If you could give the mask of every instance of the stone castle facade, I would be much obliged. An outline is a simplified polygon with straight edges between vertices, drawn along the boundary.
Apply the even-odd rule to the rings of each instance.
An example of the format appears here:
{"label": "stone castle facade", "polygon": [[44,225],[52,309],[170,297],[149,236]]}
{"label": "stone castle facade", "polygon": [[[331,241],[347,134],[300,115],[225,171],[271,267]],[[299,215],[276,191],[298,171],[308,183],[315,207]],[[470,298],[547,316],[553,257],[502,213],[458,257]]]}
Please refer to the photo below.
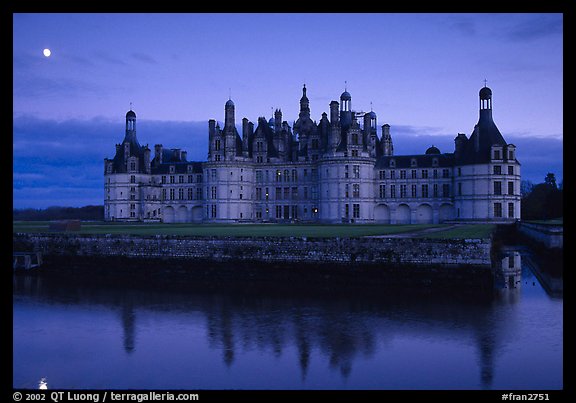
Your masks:
{"label": "stone castle facade", "polygon": [[309,100],[304,85],[299,116],[292,128],[282,118],[282,112],[277,109],[270,121],[260,116],[256,126],[246,118],[242,119],[242,135],[237,131],[234,104],[231,99],[226,102],[223,128],[214,119],[208,122],[209,141],[208,162],[188,162],[186,151],[178,148],[167,149],[160,144],[154,145],[154,156],[148,146],[140,146],[136,136],[136,115],[131,109],[126,115],[126,131],[123,143],[117,144],[115,158],[104,160],[104,195],[105,217],[107,221],[215,222],[306,222],[329,223],[439,223],[451,220],[478,222],[508,222],[520,219],[520,164],[516,158],[516,147],[505,142],[492,117],[492,91],[487,87],[481,88],[479,118],[470,137],[460,133],[456,136],[454,153],[442,153],[434,145],[418,155],[395,155],[389,124],[383,124],[379,136],[376,113],[353,111],[351,94],[346,91],[329,105],[329,114],[323,113],[318,123],[311,118]]}

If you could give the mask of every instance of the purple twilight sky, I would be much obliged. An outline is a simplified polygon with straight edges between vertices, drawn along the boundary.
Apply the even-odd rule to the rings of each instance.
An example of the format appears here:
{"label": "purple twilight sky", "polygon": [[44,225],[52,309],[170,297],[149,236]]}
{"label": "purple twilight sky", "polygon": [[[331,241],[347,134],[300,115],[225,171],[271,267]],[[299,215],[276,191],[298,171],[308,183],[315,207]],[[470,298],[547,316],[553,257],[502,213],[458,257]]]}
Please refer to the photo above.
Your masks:
{"label": "purple twilight sky", "polygon": [[[539,184],[548,172],[554,172],[559,183],[563,176],[563,14],[332,14],[13,14],[13,202],[15,208],[103,204],[103,159],[114,155],[115,145],[124,138],[125,114],[132,104],[137,116],[137,135],[140,143],[188,150],[188,160],[206,161],[208,119],[224,120],[224,104],[230,95],[235,103],[237,126],[244,116],[256,123],[259,116],[271,117],[274,108],[280,108],[291,126],[298,116],[302,84],[306,84],[313,119],[319,120],[332,100],[338,100],[346,85],[352,96],[352,110],[373,110],[378,115],[378,126],[390,123],[395,155],[422,153],[432,144],[444,152],[454,152],[454,137],[460,132],[470,135],[478,119],[478,92],[486,79],[493,92],[493,118],[507,142],[516,144],[523,178]],[[42,55],[45,48],[52,50],[49,58]]]}

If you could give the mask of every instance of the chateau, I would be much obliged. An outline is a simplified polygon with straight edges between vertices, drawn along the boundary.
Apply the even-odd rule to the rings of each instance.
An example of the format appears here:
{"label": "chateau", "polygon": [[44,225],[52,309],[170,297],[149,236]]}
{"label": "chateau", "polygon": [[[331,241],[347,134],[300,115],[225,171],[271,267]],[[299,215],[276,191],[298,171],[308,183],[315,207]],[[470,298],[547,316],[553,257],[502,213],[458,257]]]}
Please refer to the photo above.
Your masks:
{"label": "chateau", "polygon": [[242,119],[242,135],[237,131],[234,102],[230,99],[225,103],[224,128],[213,120],[208,121],[208,162],[188,162],[186,151],[179,148],[166,148],[159,144],[154,145],[154,156],[149,146],[140,146],[136,134],[136,115],[131,109],[126,115],[126,132],[122,144],[117,144],[114,159],[104,159],[104,195],[105,217],[107,221],[217,222],[307,222],[330,223],[439,223],[449,220],[477,222],[508,222],[520,219],[520,164],[516,158],[516,147],[505,142],[492,117],[492,90],[484,86],[479,93],[479,119],[470,136],[460,133],[456,136],[454,152],[444,153],[433,146],[416,155],[395,155],[389,124],[384,124],[379,135],[375,112],[360,112],[352,109],[352,97],[347,91],[329,105],[329,115],[323,112],[319,123],[312,120],[307,90],[304,85],[298,118],[292,128],[282,118],[282,112],[277,109],[270,121],[260,116],[256,126],[246,118]]}

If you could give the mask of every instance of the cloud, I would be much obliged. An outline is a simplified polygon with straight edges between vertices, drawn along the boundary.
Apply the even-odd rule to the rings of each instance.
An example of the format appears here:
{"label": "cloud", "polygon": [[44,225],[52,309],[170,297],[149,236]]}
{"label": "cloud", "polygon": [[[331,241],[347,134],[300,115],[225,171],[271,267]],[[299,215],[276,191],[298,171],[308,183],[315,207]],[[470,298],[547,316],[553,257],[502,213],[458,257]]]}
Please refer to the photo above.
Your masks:
{"label": "cloud", "polygon": [[543,14],[517,23],[505,31],[505,37],[514,41],[530,41],[556,35],[562,35],[563,29],[563,19],[562,14]]}
{"label": "cloud", "polygon": [[150,64],[157,64],[158,62],[151,56],[147,54],[141,53],[133,53],[131,54],[132,58],[133,58],[139,61]]}
{"label": "cloud", "polygon": [[466,16],[450,16],[448,19],[448,27],[454,30],[463,35],[471,37],[471,36],[475,36],[477,32],[475,23],[470,17]]}
{"label": "cloud", "polygon": [[95,54],[97,60],[105,62],[110,64],[121,65],[126,65],[126,63],[122,60],[102,51],[97,51]]}

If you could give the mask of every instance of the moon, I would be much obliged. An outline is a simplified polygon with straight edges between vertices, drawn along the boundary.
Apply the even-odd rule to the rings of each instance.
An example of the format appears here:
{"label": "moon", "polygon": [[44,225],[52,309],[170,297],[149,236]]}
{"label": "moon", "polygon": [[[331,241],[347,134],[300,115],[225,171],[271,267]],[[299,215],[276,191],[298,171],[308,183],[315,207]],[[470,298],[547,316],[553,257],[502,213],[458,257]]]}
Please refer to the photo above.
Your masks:
{"label": "moon", "polygon": [[50,57],[51,53],[51,50],[47,48],[43,50],[43,55],[46,57]]}

